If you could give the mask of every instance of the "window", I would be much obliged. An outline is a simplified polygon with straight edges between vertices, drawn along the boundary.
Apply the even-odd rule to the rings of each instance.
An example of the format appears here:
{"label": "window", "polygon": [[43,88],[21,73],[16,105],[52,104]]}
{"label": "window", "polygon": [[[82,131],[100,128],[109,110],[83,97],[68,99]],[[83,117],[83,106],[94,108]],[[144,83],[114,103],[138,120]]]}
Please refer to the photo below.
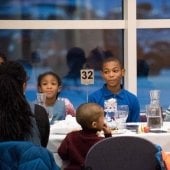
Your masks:
{"label": "window", "polygon": [[[167,79],[169,68],[168,62],[169,54],[168,50],[169,42],[170,15],[169,11],[169,1],[161,0],[116,0],[106,1],[102,0],[97,2],[90,0],[83,1],[79,0],[68,0],[56,1],[55,7],[51,4],[55,2],[48,0],[48,4],[38,0],[30,1],[23,0],[22,2],[8,0],[0,4],[0,43],[0,49],[7,53],[10,59],[25,60],[31,62],[34,71],[28,73],[33,75],[28,85],[28,90],[35,90],[35,84],[30,82],[36,82],[36,76],[42,71],[52,69],[56,70],[62,78],[68,72],[68,68],[65,57],[68,49],[75,46],[85,49],[86,57],[93,48],[98,47],[111,50],[120,57],[124,57],[124,65],[126,70],[125,81],[125,88],[138,95],[141,106],[141,111],[145,110],[145,106],[149,101],[149,94],[145,91],[154,88],[161,89],[161,104],[165,110],[170,104],[168,89],[169,80]],[[139,76],[139,60],[144,60],[144,66],[147,68],[145,64],[149,64],[149,72],[148,79],[154,87],[146,83],[146,89],[143,85],[145,80]],[[92,86],[88,88],[83,86],[85,92],[89,92],[89,89],[94,90],[93,87],[99,86]],[[29,93],[28,97],[32,100],[36,97]],[[17,12],[11,12],[13,8],[17,8]],[[145,97],[141,96],[141,92],[145,92]],[[85,94],[81,100],[86,100]],[[4,8],[7,12],[4,16]],[[10,10],[8,9],[10,5],[12,6]],[[28,7],[28,13],[25,7]],[[161,79],[161,83],[157,81]],[[83,7],[84,10],[79,10]],[[76,107],[79,104],[75,103]],[[59,5],[58,3],[64,3]]]}
{"label": "window", "polygon": [[169,19],[170,17],[170,1],[166,0],[155,0],[157,1],[151,0],[137,0],[137,18],[140,19]]}
{"label": "window", "polygon": [[109,20],[118,19],[122,19],[122,0],[111,0],[107,1],[103,0],[100,0],[100,2],[92,0],[84,0],[86,1],[78,0],[56,0],[58,1],[50,0],[46,0],[42,1],[38,0],[25,0],[18,2],[15,0],[10,0],[2,2],[1,1],[0,8],[0,19],[7,19],[18,20],[22,19],[27,20],[81,20],[94,19],[98,20],[100,19]]}

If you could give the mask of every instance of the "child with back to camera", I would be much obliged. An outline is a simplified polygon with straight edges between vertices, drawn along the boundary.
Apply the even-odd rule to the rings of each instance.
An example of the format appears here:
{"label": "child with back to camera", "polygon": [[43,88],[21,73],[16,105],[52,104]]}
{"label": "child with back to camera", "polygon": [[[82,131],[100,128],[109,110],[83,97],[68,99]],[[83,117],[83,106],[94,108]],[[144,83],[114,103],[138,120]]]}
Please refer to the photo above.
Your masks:
{"label": "child with back to camera", "polygon": [[[4,75],[9,75],[10,78],[15,80],[18,84],[18,85],[22,92],[23,98],[25,98],[25,92],[27,84],[28,77],[26,72],[24,68],[19,62],[13,61],[7,61],[0,65],[0,75],[6,74]],[[37,104],[29,103],[31,110],[33,114],[33,120],[35,117],[37,127],[38,127],[39,134],[41,145],[41,146],[46,147],[49,139],[49,135],[50,127],[47,113],[45,109],[41,106]],[[3,98],[0,102],[4,102]],[[1,94],[2,93],[5,91],[1,90]],[[5,106],[7,105],[5,104],[1,104]],[[2,95],[1,97],[6,97]],[[15,96],[14,99],[16,102]],[[0,83],[4,83],[2,82],[0,82]],[[9,94],[12,95],[12,94],[13,93]],[[7,83],[6,86],[7,88]],[[12,104],[11,107],[12,109]],[[9,87],[8,88],[9,90]]]}
{"label": "child with back to camera", "polygon": [[[13,69],[13,64],[9,64],[11,63],[10,61],[8,65],[8,63],[3,63],[5,64],[0,65],[0,114],[0,142],[7,141],[30,141],[36,144],[40,145],[40,136],[36,122],[34,115],[31,110],[30,106],[26,99],[25,99],[23,90],[23,86],[21,86],[16,77],[14,77],[12,73],[16,71],[14,70]],[[20,75],[17,76],[20,77]]]}
{"label": "child with back to camera", "polygon": [[136,96],[127,90],[124,89],[121,84],[122,78],[125,74],[125,70],[122,65],[119,59],[115,57],[111,56],[106,56],[105,58],[104,56],[101,66],[101,74],[106,83],[104,84],[102,88],[96,91],[89,95],[89,102],[92,102],[97,103],[103,107],[104,107],[104,101],[109,99],[114,98],[117,100],[117,104],[120,105],[128,105],[129,109],[129,112],[128,117],[126,121],[129,122],[139,122],[140,120],[140,107],[139,102],[137,96]]}
{"label": "child with back to camera", "polygon": [[61,97],[59,97],[59,94],[61,90],[61,80],[59,76],[55,73],[51,71],[38,75],[38,91],[41,93],[45,93],[46,95],[46,99],[45,103],[47,110],[51,110],[53,112],[53,116],[52,121],[53,122],[56,120],[64,120],[67,115],[70,115],[75,116],[75,111],[74,107],[70,101],[69,99]]}
{"label": "child with back to camera", "polygon": [[83,169],[85,158],[87,153],[91,147],[93,145],[100,140],[104,138],[104,137],[98,136],[98,131],[102,131],[103,130],[105,137],[112,137],[111,136],[111,132],[110,128],[106,125],[104,117],[104,111],[102,107],[95,103],[85,103],[87,104],[82,104],[77,108],[76,113],[76,118],[77,122],[81,125],[82,129],[82,130],[69,133],[62,142],[59,148],[58,149],[58,153],[62,160],[69,161],[69,163],[67,167],[65,167],[65,170],[81,170],[82,167]]}

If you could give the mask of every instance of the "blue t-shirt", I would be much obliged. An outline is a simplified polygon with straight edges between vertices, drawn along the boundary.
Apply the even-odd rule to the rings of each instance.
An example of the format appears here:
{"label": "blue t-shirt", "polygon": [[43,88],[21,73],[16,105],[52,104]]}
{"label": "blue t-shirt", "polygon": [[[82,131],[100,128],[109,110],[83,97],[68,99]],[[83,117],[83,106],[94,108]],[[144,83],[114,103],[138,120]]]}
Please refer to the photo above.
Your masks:
{"label": "blue t-shirt", "polygon": [[139,102],[136,96],[128,91],[124,89],[120,89],[122,90],[117,94],[112,93],[109,89],[108,90],[105,83],[104,86],[100,89],[96,91],[89,95],[89,99],[88,102],[91,102],[96,103],[103,107],[104,109],[104,101],[107,100],[111,98],[115,98],[117,100],[117,104],[120,105],[128,105],[129,107],[129,114],[127,120],[127,122],[139,122],[140,120],[140,107]]}

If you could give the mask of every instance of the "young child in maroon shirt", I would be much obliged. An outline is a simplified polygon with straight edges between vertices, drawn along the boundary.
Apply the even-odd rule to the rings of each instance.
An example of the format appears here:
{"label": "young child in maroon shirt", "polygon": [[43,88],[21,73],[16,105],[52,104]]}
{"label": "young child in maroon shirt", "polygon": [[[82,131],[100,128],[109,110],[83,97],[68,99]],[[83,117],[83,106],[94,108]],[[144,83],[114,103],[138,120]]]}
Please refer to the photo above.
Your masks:
{"label": "young child in maroon shirt", "polygon": [[105,121],[103,108],[97,104],[93,103],[87,103],[79,106],[76,111],[76,118],[77,122],[81,125],[82,129],[83,130],[77,131],[75,131],[68,134],[61,144],[58,150],[58,153],[62,159],[62,160],[67,161],[65,160],[69,161],[69,163],[65,169],[66,170],[80,170],[83,168],[85,159],[87,153],[91,147],[93,145],[100,140],[104,138],[99,136],[97,132],[103,130],[105,137],[111,137],[111,132],[110,128],[106,125]]}

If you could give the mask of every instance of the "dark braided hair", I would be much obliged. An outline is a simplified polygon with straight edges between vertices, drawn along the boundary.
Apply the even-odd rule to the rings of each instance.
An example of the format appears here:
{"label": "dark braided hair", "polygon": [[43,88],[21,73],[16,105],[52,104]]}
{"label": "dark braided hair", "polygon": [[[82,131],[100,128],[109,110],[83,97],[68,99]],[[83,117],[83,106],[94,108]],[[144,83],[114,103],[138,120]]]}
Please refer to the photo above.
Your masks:
{"label": "dark braided hair", "polygon": [[15,74],[12,75],[12,71],[17,72],[17,70],[14,70],[12,66],[18,63],[13,62],[7,63],[9,62],[0,65],[0,117],[0,141],[21,140],[25,140],[29,138],[30,139],[32,126],[31,119],[32,114],[31,109],[28,103],[25,98],[23,91],[23,87],[20,83],[22,82],[22,76],[20,77],[19,75],[23,75],[22,74],[22,72],[18,73],[18,76],[14,76]]}
{"label": "dark braided hair", "polygon": [[9,61],[5,62],[2,66],[1,64],[0,73],[1,74],[7,74],[16,80],[19,85],[22,90],[23,88],[23,84],[26,83],[27,79],[28,79],[27,76],[26,72],[24,68],[20,63],[13,61]]}

